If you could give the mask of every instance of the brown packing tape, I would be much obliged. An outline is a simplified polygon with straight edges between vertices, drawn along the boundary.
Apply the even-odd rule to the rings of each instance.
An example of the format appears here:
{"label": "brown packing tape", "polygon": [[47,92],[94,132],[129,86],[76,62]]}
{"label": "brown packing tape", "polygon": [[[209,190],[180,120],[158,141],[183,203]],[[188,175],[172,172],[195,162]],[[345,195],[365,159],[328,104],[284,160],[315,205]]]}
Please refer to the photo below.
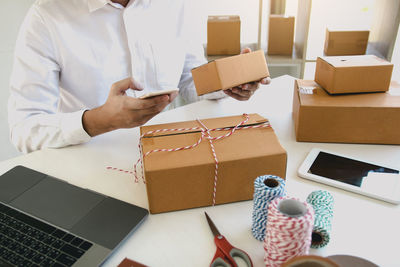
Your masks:
{"label": "brown packing tape", "polygon": [[319,256],[313,255],[303,255],[301,256],[297,256],[289,260],[282,264],[282,267],[342,267],[333,261],[333,260]]}
{"label": "brown packing tape", "polygon": [[331,260],[335,262],[340,266],[347,267],[347,266],[356,267],[377,267],[379,266],[365,259],[359,257],[348,255],[333,255],[328,257]]}

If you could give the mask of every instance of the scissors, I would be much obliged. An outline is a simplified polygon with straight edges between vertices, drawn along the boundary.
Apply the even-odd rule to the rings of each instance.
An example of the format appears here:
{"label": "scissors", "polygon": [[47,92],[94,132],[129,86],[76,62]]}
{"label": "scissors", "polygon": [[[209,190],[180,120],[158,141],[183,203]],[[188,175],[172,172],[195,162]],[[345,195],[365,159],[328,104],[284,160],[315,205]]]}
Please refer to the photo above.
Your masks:
{"label": "scissors", "polygon": [[217,249],[213,259],[209,267],[215,267],[219,266],[228,267],[238,267],[238,265],[234,258],[234,257],[238,257],[242,259],[247,265],[247,267],[253,267],[253,264],[248,254],[242,250],[239,249],[232,246],[223,235],[220,234],[220,233],[206,212],[205,213],[206,218],[214,237],[214,241],[217,247]]}

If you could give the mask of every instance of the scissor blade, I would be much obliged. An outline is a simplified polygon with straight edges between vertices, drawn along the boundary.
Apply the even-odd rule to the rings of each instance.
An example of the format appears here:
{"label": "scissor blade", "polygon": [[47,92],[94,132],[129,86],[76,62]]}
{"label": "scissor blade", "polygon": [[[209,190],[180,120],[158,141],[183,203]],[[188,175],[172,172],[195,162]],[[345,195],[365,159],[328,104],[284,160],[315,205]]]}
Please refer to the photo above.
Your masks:
{"label": "scissor blade", "polygon": [[214,236],[221,235],[219,231],[216,227],[212,220],[211,219],[205,211],[205,214],[207,221]]}

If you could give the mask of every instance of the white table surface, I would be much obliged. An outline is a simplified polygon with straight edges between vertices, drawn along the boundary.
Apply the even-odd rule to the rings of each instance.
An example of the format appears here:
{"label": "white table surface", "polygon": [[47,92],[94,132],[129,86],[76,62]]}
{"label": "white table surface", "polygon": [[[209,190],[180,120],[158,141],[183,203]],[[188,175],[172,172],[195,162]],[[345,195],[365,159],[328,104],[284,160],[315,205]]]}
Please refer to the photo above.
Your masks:
{"label": "white table surface", "polygon": [[[257,113],[269,119],[281,143],[288,153],[287,180],[287,194],[305,200],[309,193],[318,189],[329,190],[335,198],[334,216],[330,243],[324,249],[311,249],[309,253],[324,256],[339,254],[348,254],[368,259],[382,266],[400,266],[400,207],[395,205],[376,200],[300,178],[297,174],[297,169],[311,148],[318,147],[393,167],[400,168],[400,147],[389,145],[332,144],[324,143],[301,143],[295,141],[293,122],[291,117],[294,77],[282,76],[273,80],[270,85],[261,87],[249,101],[241,102],[228,98],[216,101],[202,101],[159,114],[147,124],[152,124],[251,113]],[[219,229],[233,245],[246,251],[251,257],[255,266],[264,266],[263,259],[264,252],[262,242],[257,241],[251,234],[251,217],[253,206],[251,201],[151,215],[146,220],[114,253],[103,266],[115,266],[126,257],[150,266],[208,266],[214,255],[216,249],[211,232],[204,216],[204,210],[208,213]],[[16,165],[23,165],[65,180],[80,187],[87,188],[148,209],[146,190],[144,183],[134,184],[133,175],[105,169],[108,165],[133,171],[133,164],[139,157],[137,145],[139,136],[139,129],[117,130],[97,137],[85,144],[59,149],[46,149],[0,162],[0,175]]]}

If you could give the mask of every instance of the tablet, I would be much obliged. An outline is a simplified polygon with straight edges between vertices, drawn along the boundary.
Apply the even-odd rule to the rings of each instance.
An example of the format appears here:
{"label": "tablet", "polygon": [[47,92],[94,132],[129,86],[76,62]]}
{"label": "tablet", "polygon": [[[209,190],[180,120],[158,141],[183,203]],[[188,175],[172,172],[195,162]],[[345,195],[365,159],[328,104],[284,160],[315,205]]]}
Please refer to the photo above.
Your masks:
{"label": "tablet", "polygon": [[144,99],[152,97],[161,95],[170,94],[174,92],[178,92],[180,90],[177,88],[175,89],[170,89],[158,91],[151,92],[143,95],[138,98],[140,99]]}
{"label": "tablet", "polygon": [[325,150],[314,148],[310,152],[298,170],[298,174],[300,177],[312,180],[329,185],[385,201],[396,204],[400,204],[400,175],[399,169],[388,167],[377,163],[365,161]]}

